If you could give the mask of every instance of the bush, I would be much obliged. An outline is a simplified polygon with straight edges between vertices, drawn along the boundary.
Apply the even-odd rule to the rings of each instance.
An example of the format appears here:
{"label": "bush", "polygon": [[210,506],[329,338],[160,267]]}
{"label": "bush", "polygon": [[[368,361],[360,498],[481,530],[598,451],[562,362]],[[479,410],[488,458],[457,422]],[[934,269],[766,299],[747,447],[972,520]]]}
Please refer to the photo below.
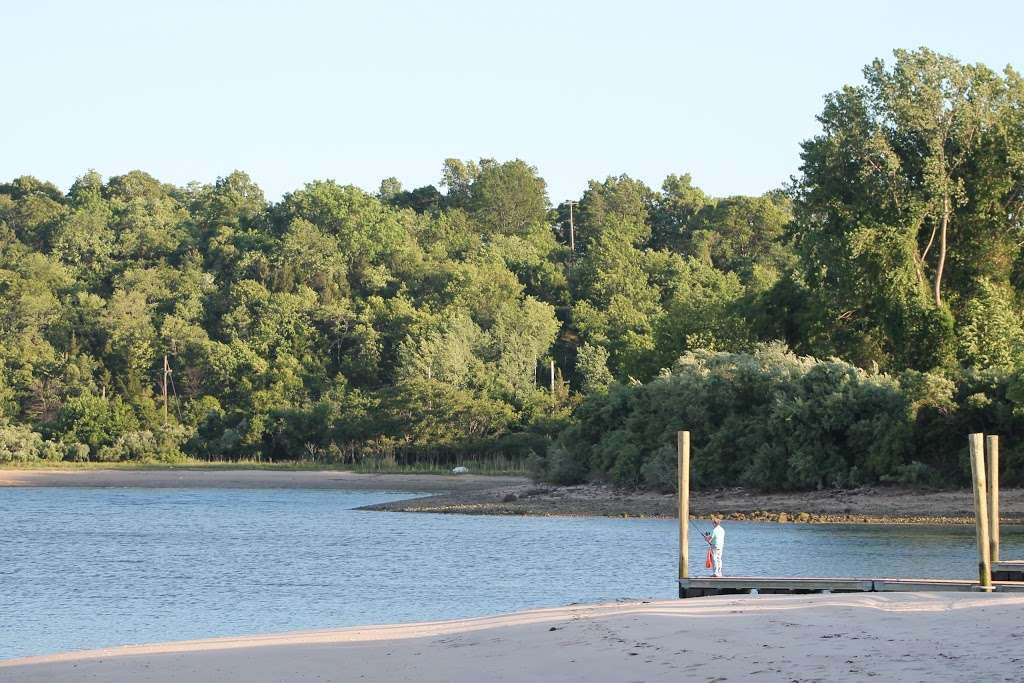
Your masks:
{"label": "bush", "polygon": [[80,443],[66,444],[64,455],[64,459],[73,462],[84,462],[89,460],[90,450],[88,445]]}
{"label": "bush", "polygon": [[557,484],[568,485],[577,484],[586,480],[588,473],[586,467],[563,448],[556,446],[550,450],[542,471],[542,478]]}
{"label": "bush", "polygon": [[44,441],[39,451],[38,457],[45,460],[53,462],[63,460],[65,453],[65,449],[63,445],[59,443],[51,441]]}
{"label": "bush", "polygon": [[180,449],[181,444],[185,442],[189,434],[189,430],[183,426],[169,425],[160,427],[157,431],[139,430],[126,432],[120,436],[114,444],[100,449],[97,459],[104,462],[157,460],[164,462],[173,462],[185,459]]}
{"label": "bush", "polygon": [[41,435],[33,431],[28,426],[3,424],[0,428],[0,463],[24,462],[38,459],[44,443]]}
{"label": "bush", "polygon": [[641,467],[641,477],[644,487],[650,489],[665,493],[675,493],[678,489],[678,455],[676,447],[668,444],[653,453],[651,457],[645,461]]}
{"label": "bush", "polygon": [[57,431],[62,435],[61,440],[68,443],[85,443],[92,453],[98,454],[102,448],[112,446],[124,433],[138,429],[138,422],[130,407],[119,397],[107,399],[91,395],[84,395],[67,400],[57,418]]}
{"label": "bush", "polygon": [[[892,482],[920,485],[958,485],[970,480],[965,464],[966,434],[972,431],[1012,434],[1024,431],[1024,393],[1016,376],[990,371],[949,378],[917,372],[894,376],[864,370],[842,361],[798,357],[779,345],[764,345],[752,353],[694,352],[682,356],[671,370],[646,384],[612,385],[606,393],[589,396],[577,409],[574,423],[563,432],[543,462],[534,463],[544,478],[557,483],[606,478],[616,485],[674,492],[676,485],[676,432],[690,430],[693,448],[691,480],[695,487],[740,485],[767,490],[804,490]],[[1011,443],[1003,446],[1004,482],[1011,486],[1024,479],[1024,450]]]}
{"label": "bush", "polygon": [[102,448],[99,453],[99,460],[109,462],[126,460],[137,461],[156,457],[159,451],[157,441],[152,432],[142,430],[127,432],[121,435],[114,445]]}

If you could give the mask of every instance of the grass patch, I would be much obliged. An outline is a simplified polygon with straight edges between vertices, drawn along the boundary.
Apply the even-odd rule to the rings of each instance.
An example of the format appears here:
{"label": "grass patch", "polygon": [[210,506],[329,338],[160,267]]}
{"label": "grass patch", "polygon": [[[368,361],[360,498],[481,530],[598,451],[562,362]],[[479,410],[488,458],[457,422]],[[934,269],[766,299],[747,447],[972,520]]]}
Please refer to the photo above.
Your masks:
{"label": "grass patch", "polygon": [[350,471],[362,473],[436,474],[451,474],[451,470],[456,467],[466,467],[471,474],[518,476],[529,476],[529,470],[526,462],[501,457],[459,460],[452,464],[444,464],[428,461],[401,464],[384,460],[368,461],[347,467]]}

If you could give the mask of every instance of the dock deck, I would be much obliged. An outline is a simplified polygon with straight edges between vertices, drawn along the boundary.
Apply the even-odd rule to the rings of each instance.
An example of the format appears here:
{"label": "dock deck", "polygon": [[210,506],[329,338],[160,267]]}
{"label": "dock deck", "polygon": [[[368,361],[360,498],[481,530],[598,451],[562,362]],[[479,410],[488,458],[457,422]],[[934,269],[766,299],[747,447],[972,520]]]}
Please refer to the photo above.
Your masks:
{"label": "dock deck", "polygon": [[1024,581],[1024,560],[993,561],[991,572],[994,581]]}
{"label": "dock deck", "polygon": [[[680,598],[699,597],[713,595],[764,594],[848,593],[861,592],[977,591],[981,588],[976,581],[968,580],[933,579],[891,577],[883,578],[788,577],[697,577],[678,580]],[[1012,581],[994,581],[993,586],[996,592],[1024,592],[1024,583]]]}

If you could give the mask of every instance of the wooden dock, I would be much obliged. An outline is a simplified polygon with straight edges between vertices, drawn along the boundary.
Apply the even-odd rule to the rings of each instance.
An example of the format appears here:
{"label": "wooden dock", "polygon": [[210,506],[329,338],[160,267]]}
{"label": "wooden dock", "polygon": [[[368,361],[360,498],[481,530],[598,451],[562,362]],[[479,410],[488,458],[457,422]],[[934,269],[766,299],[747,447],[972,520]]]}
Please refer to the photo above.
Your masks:
{"label": "wooden dock", "polygon": [[968,435],[974,497],[976,541],[978,553],[978,579],[951,580],[892,577],[875,578],[797,577],[689,577],[689,502],[690,474],[690,432],[678,431],[677,437],[678,510],[679,536],[678,590],[680,599],[714,595],[894,592],[945,591],[1024,592],[1024,560],[1000,560],[999,468],[999,436],[976,433]]}
{"label": "wooden dock", "polygon": [[[679,598],[685,598],[718,595],[839,593],[948,591],[967,592],[984,590],[977,581],[966,580],[899,578],[770,577],[699,577],[679,579]],[[1024,583],[1011,581],[995,581],[992,590],[999,592],[1024,592]]]}
{"label": "wooden dock", "polygon": [[1005,561],[993,561],[991,572],[994,581],[1011,581],[1024,582],[1024,560],[1007,560]]}

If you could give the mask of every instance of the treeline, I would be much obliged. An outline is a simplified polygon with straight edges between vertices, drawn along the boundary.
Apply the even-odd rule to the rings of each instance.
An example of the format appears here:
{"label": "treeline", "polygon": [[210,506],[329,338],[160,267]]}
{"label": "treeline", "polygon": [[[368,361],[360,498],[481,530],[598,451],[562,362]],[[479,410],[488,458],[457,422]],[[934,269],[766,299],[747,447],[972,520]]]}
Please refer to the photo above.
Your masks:
{"label": "treeline", "polygon": [[[391,177],[375,193],[318,180],[273,202],[241,171],[207,185],[172,186],[139,171],[106,179],[87,172],[67,191],[27,176],[0,186],[0,461],[270,458],[358,464],[368,461],[445,463],[490,454],[531,463],[558,480],[609,478],[621,484],[662,487],[669,481],[664,453],[672,431],[686,420],[709,458],[700,481],[798,488],[896,479],[953,483],[961,474],[961,441],[944,436],[979,421],[1012,429],[1021,404],[1014,394],[1024,362],[1024,81],[1009,67],[1001,74],[923,49],[866,67],[865,81],[827,96],[818,136],[803,143],[801,171],[789,187],[757,197],[709,197],[686,175],[670,175],[657,190],[625,175],[592,182],[580,198],[552,206],[543,179],[525,161],[445,161],[438,185],[406,190]],[[821,433],[797,448],[772,405],[798,399],[813,406],[836,393],[860,405],[854,417],[819,416]],[[763,375],[759,394],[724,369],[731,364]],[[167,416],[162,405],[165,354],[171,367]],[[866,443],[870,419],[885,445]],[[746,419],[741,440],[732,425],[729,415]],[[668,391],[661,404],[644,399]]]}

